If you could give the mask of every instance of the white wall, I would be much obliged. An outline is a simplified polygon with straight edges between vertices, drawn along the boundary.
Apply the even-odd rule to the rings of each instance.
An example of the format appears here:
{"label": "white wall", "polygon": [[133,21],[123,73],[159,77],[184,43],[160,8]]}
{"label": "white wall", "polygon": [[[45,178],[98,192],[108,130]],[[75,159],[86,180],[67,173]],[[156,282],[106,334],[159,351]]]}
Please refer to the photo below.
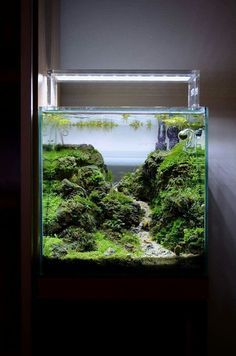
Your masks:
{"label": "white wall", "polygon": [[209,278],[210,288],[209,311],[209,355],[232,355],[232,350],[236,350],[235,326],[236,320],[236,4],[235,0],[216,0],[212,1],[202,0],[116,0],[61,0],[61,20],[60,67],[66,69],[201,69],[201,104],[209,107],[210,116],[209,121]]}

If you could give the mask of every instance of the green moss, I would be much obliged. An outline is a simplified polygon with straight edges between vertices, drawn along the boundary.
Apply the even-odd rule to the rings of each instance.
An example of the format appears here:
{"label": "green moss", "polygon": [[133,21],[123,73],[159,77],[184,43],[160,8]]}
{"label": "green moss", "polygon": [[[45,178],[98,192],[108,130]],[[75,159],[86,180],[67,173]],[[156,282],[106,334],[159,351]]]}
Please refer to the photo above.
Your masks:
{"label": "green moss", "polygon": [[58,195],[50,194],[46,194],[48,195],[43,195],[43,202],[42,200],[43,206],[43,211],[42,209],[43,215],[43,220],[42,218],[43,225],[43,229],[47,235],[50,230],[50,228],[54,222],[59,208],[63,201],[63,199]]}
{"label": "green moss", "polygon": [[[67,164],[68,156],[70,161],[73,156],[72,163],[73,167],[74,165],[78,168],[84,166],[95,165],[105,173],[107,170],[102,155],[91,145],[82,144],[80,145],[56,145],[53,150],[47,150],[51,145],[43,145],[43,169],[44,179],[58,179],[54,177],[57,173],[57,170],[63,169],[63,159]],[[68,176],[63,176],[62,178],[68,178]]]}
{"label": "green moss", "polygon": [[88,128],[105,129],[112,129],[118,126],[120,126],[119,125],[111,120],[80,120],[82,121],[73,124],[73,126],[75,126],[81,128]]}
{"label": "green moss", "polygon": [[[204,223],[204,205],[205,153],[204,149],[198,148],[194,154],[190,154],[184,150],[184,143],[179,143],[171,151],[155,151],[149,154],[144,164],[133,173],[129,173],[123,177],[118,187],[118,190],[133,196],[137,199],[147,201],[150,205],[152,210],[151,233],[157,241],[167,248],[179,253],[188,253],[193,251],[200,254],[203,250],[204,233],[203,235]],[[190,242],[184,235],[184,231],[188,231],[190,228],[191,234],[195,236],[197,231],[198,236],[197,241],[191,249]]]}
{"label": "green moss", "polygon": [[136,130],[144,125],[143,124],[141,121],[137,120],[133,120],[133,121],[129,123],[129,126]]}
{"label": "green moss", "polygon": [[204,247],[204,177],[205,151],[198,147],[196,153],[191,153],[184,151],[184,143],[179,143],[170,151],[155,151],[149,154],[145,162],[135,172],[126,174],[121,180],[116,190],[112,188],[112,177],[107,170],[102,157],[99,152],[89,145],[69,146],[57,145],[54,150],[44,150],[44,174],[43,221],[45,235],[51,235],[50,239],[58,239],[48,241],[49,237],[45,238],[45,255],[53,257],[66,258],[96,259],[137,257],[142,255],[139,237],[131,232],[139,225],[144,213],[135,199],[148,202],[152,210],[151,223],[147,225],[154,239],[177,254],[186,253],[200,254]]}
{"label": "green moss", "polygon": [[151,120],[147,120],[146,123],[146,127],[149,129],[153,128],[152,127],[152,121]]}
{"label": "green moss", "polygon": [[[178,248],[178,252],[189,253],[200,253],[203,251],[204,231],[204,164],[204,151],[199,149],[195,155],[189,154],[183,150],[183,144],[179,143],[170,151],[164,154],[165,158],[158,168],[156,173],[157,189],[158,193],[152,202],[152,206],[153,210],[151,228],[152,226],[152,232],[158,242],[164,246],[174,251]],[[192,249],[189,241],[184,235],[184,231],[191,231],[192,235],[198,234],[197,243]]]}
{"label": "green moss", "polygon": [[102,227],[106,230],[107,229],[120,232],[120,231],[129,229],[133,226],[137,226],[140,222],[143,213],[139,205],[133,201],[130,197],[128,197],[122,193],[116,191],[112,191],[106,195],[102,200],[100,204],[102,211],[102,216],[104,220]]}
{"label": "green moss", "polygon": [[67,118],[61,113],[43,113],[42,116],[42,125],[43,129],[48,129],[49,133],[49,137],[48,141],[53,148],[57,143],[58,145],[58,141],[62,144],[64,144],[63,137],[66,131],[71,127],[71,123],[69,119],[65,119]]}
{"label": "green moss", "polygon": [[127,122],[130,116],[130,114],[126,113],[122,114],[122,116],[123,120]]}
{"label": "green moss", "polygon": [[78,169],[77,173],[73,177],[72,181],[81,187],[89,194],[94,190],[98,190],[106,192],[111,188],[111,183],[107,183],[106,177],[103,173],[98,167],[94,165],[89,165],[91,166],[85,166]]}
{"label": "green moss", "polygon": [[168,126],[166,127],[176,127],[180,130],[187,128],[191,128],[194,130],[204,127],[204,115],[200,114],[193,115],[191,114],[183,116],[170,115],[166,114],[158,114],[154,116],[159,120],[163,122]]}
{"label": "green moss", "polygon": [[186,117],[176,116],[170,116],[172,117],[164,118],[162,121],[168,126],[174,126],[180,129],[180,130],[184,128],[189,127],[189,125],[188,121]]}
{"label": "green moss", "polygon": [[65,199],[70,198],[74,195],[80,195],[84,197],[85,197],[88,195],[86,190],[81,186],[67,179],[63,179],[61,182],[57,182],[59,183],[55,186],[54,186],[53,190],[59,194]]}
{"label": "green moss", "polygon": [[68,246],[70,249],[72,248],[77,251],[82,252],[92,251],[96,250],[96,245],[95,238],[94,234],[88,232],[83,229],[79,228],[75,226],[70,226],[70,227],[64,230],[63,231],[60,235],[60,237],[64,238],[64,242],[65,240],[68,244]]}
{"label": "green moss", "polygon": [[79,227],[89,232],[95,229],[97,225],[101,211],[90,199],[79,196],[81,195],[76,195],[71,198],[63,202],[57,212],[56,218],[55,218],[57,225],[54,233],[57,233],[72,225]]}
{"label": "green moss", "polygon": [[[132,251],[130,251],[125,248],[125,244],[114,242],[114,240],[109,239],[109,236],[105,233],[101,231],[97,231],[94,235],[97,248],[96,251],[86,252],[79,252],[72,249],[68,250],[68,253],[62,258],[71,259],[94,260],[115,259],[113,258],[119,259],[136,258],[141,255],[141,250],[137,247]],[[114,252],[111,254],[107,254],[110,249]]]}
{"label": "green moss", "polygon": [[118,186],[118,190],[124,193],[132,196],[139,200],[148,201],[146,202],[151,202],[153,198],[157,195],[157,185],[156,176],[157,170],[159,166],[164,159],[164,155],[163,151],[152,151],[148,156],[144,164],[139,168],[135,172],[124,175],[120,182]]}
{"label": "green moss", "polygon": [[65,255],[67,254],[67,249],[65,248],[63,240],[57,237],[44,237],[43,240],[43,255],[47,257],[54,257],[61,258]]}

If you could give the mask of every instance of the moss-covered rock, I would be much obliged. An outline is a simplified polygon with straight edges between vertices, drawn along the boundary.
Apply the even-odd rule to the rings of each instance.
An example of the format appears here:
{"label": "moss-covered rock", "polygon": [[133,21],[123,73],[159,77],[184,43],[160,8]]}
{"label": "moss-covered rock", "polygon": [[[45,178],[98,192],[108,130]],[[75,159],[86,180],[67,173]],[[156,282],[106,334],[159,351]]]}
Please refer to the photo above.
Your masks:
{"label": "moss-covered rock", "polygon": [[[158,193],[156,197],[152,202],[153,212],[151,225],[153,234],[159,243],[177,253],[191,253],[198,254],[202,252],[204,247],[204,158],[204,151],[200,149],[194,154],[190,154],[183,150],[183,144],[177,144],[174,149],[166,153],[165,158],[158,168],[156,175],[157,189]],[[189,239],[186,238],[186,230],[191,235]],[[197,238],[193,237],[197,235]]]}
{"label": "moss-covered rock", "polygon": [[[118,191],[134,196],[135,198],[149,202],[152,208],[151,232],[155,239],[165,247],[177,253],[200,253],[203,251],[204,233],[204,166],[205,154],[203,149],[197,149],[196,153],[187,153],[184,148],[184,143],[179,143],[171,151],[153,151],[147,158],[143,166],[139,167],[134,173],[129,173],[123,177],[118,187]],[[190,232],[189,238],[186,237],[186,231]]]}
{"label": "moss-covered rock", "polygon": [[74,175],[73,180],[74,184],[75,183],[84,189],[87,193],[88,194],[95,190],[103,192],[107,192],[111,187],[110,183],[107,182],[105,176],[101,170],[95,165],[92,165],[88,166],[84,166],[79,168],[76,175]]}
{"label": "moss-covered rock", "polygon": [[143,215],[143,212],[139,204],[135,202],[129,197],[128,197],[122,193],[116,191],[112,191],[106,195],[102,200],[99,206],[101,207],[102,211],[102,216],[104,220],[103,225],[103,229],[109,229],[113,231],[117,231],[119,232],[123,230],[128,230],[132,227],[138,226],[140,222]]}
{"label": "moss-covered rock", "polygon": [[143,211],[135,199],[147,202],[151,208],[152,213],[144,228],[151,232],[154,239],[165,247],[172,250],[178,255],[184,253],[200,254],[204,249],[204,150],[198,149],[196,153],[189,153],[184,150],[184,144],[180,143],[169,151],[161,151],[157,150],[149,154],[144,164],[138,168],[135,172],[126,174],[121,180],[118,186],[118,191],[112,188],[111,176],[106,168],[101,154],[90,145],[56,146],[54,150],[44,151],[44,169],[43,222],[45,235],[58,235],[63,244],[59,243],[53,247],[52,255],[57,256],[64,256],[69,251],[87,252],[96,249],[96,245],[94,241],[94,232],[99,229],[106,239],[122,245],[124,249],[131,250],[135,240],[133,233],[143,217]]}
{"label": "moss-covered rock", "polygon": [[57,189],[58,193],[59,193],[65,198],[67,198],[77,194],[82,196],[85,197],[87,196],[87,193],[84,188],[77,184],[67,179],[63,179],[60,185]]}
{"label": "moss-covered rock", "polygon": [[91,145],[82,144],[80,145],[56,145],[52,151],[51,145],[44,145],[43,162],[43,171],[44,179],[49,180],[61,180],[66,178],[70,179],[77,171],[80,167],[92,165],[97,166],[105,175],[107,172],[107,168],[104,162],[102,155]]}
{"label": "moss-covered rock", "polygon": [[92,251],[96,250],[96,243],[94,234],[88,232],[83,229],[79,228],[75,226],[70,226],[70,227],[64,230],[63,231],[60,235],[60,237],[64,238],[64,241],[66,241],[70,249],[72,249],[79,252],[83,252]]}
{"label": "moss-covered rock", "polygon": [[42,218],[43,224],[43,231],[44,235],[50,235],[52,231],[57,231],[59,227],[57,221],[56,223],[56,218],[57,212],[60,206],[63,202],[63,200],[61,196],[53,194],[45,194],[43,198],[43,214]]}
{"label": "moss-covered rock", "polygon": [[60,258],[64,257],[67,253],[68,250],[66,245],[63,240],[57,237],[55,237],[45,236],[43,240],[43,251],[45,256],[53,258]]}
{"label": "moss-covered rock", "polygon": [[157,169],[164,159],[164,155],[162,151],[157,150],[149,154],[144,164],[139,168],[135,172],[126,174],[121,180],[118,186],[119,191],[132,196],[139,200],[147,201],[149,202],[156,196],[157,192],[157,184],[156,177]]}
{"label": "moss-covered rock", "polygon": [[100,209],[92,202],[87,198],[81,197],[80,195],[76,195],[71,198],[64,201],[57,210],[55,218],[52,222],[49,228],[49,233],[58,233],[71,226],[71,225],[79,227],[89,232],[94,230],[96,228],[100,213]]}
{"label": "moss-covered rock", "polygon": [[[111,185],[108,172],[104,163],[102,155],[90,145],[77,145],[71,146],[61,145],[56,145],[53,150],[49,149],[44,151],[43,180],[43,226],[44,234],[49,235],[59,233],[72,225],[85,229],[87,231],[92,231],[99,224],[100,214],[100,210],[96,204],[96,202],[101,200],[106,192],[110,189]],[[94,192],[97,192],[97,198],[96,193],[92,194],[90,200],[89,195]]]}

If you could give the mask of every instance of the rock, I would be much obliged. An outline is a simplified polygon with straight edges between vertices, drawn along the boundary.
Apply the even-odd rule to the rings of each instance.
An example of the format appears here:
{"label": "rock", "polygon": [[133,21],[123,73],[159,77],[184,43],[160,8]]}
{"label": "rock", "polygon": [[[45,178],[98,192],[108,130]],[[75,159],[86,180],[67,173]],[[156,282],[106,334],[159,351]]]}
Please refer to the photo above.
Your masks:
{"label": "rock", "polygon": [[179,131],[179,130],[176,126],[172,126],[167,129],[167,136],[169,139],[169,149],[172,149],[179,141],[178,135]]}
{"label": "rock", "polygon": [[179,256],[182,249],[183,248],[179,245],[176,245],[174,249],[174,253],[178,256]]}
{"label": "rock", "polygon": [[68,252],[66,246],[60,245],[55,245],[53,246],[52,247],[51,256],[54,258],[61,258],[67,254]]}
{"label": "rock", "polygon": [[124,246],[126,250],[131,251],[131,252],[134,251],[134,246],[132,244],[128,243],[126,244],[124,245],[126,246]]}
{"label": "rock", "polygon": [[70,226],[70,227],[64,230],[60,235],[69,245],[72,249],[80,252],[93,251],[97,248],[95,239],[94,234],[88,232],[83,229],[79,228],[75,226]]}
{"label": "rock", "polygon": [[84,166],[79,168],[76,175],[73,178],[74,183],[84,188],[87,193],[88,194],[92,193],[94,190],[98,190],[102,192],[106,192],[109,190],[110,186],[106,181],[103,172],[95,165],[87,165],[89,166]]}
{"label": "rock", "polygon": [[112,248],[110,247],[104,252],[104,256],[110,256],[114,254],[115,252],[116,251]]}
{"label": "rock", "polygon": [[[81,197],[80,195],[76,195],[71,198],[66,200],[65,200],[59,208],[57,212],[55,220],[61,231],[71,226],[76,226],[90,232],[94,230],[97,224],[98,219],[100,211],[98,207],[92,202],[87,198]],[[59,231],[54,231],[54,233],[61,232]]]}
{"label": "rock", "polygon": [[60,180],[72,177],[72,175],[76,172],[76,168],[77,166],[75,157],[71,156],[68,156],[64,157],[58,158],[56,167],[55,168],[55,174],[54,178]]}
{"label": "rock", "polygon": [[166,141],[166,126],[164,122],[162,121],[159,122],[158,131],[158,140],[155,146],[156,150],[166,150],[167,146]]}
{"label": "rock", "polygon": [[63,179],[59,188],[57,188],[57,191],[62,194],[63,197],[66,197],[77,194],[81,194],[80,195],[85,197],[86,196],[86,192],[85,189],[77,184],[74,183],[67,179]]}
{"label": "rock", "polygon": [[102,200],[99,206],[102,210],[102,215],[104,219],[103,227],[105,230],[110,229],[114,231],[120,232],[123,230],[129,230],[133,227],[138,226],[140,222],[143,215],[143,211],[141,210],[140,205],[131,198],[120,192],[112,191],[106,195]]}

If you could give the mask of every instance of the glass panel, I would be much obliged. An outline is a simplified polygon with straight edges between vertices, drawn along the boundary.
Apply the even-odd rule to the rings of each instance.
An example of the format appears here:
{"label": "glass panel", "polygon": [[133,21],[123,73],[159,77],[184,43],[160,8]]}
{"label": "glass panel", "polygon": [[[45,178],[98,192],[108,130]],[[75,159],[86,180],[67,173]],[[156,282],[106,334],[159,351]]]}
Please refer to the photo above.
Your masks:
{"label": "glass panel", "polygon": [[56,261],[65,269],[69,266],[78,273],[92,269],[97,272],[102,269],[110,272],[114,269],[129,271],[134,270],[174,270],[183,269],[189,271],[201,268],[204,260],[206,233],[206,108],[191,109],[187,108],[129,107],[79,107],[77,108],[44,108],[40,109],[41,135],[42,226],[41,237],[44,266],[52,264]]}

